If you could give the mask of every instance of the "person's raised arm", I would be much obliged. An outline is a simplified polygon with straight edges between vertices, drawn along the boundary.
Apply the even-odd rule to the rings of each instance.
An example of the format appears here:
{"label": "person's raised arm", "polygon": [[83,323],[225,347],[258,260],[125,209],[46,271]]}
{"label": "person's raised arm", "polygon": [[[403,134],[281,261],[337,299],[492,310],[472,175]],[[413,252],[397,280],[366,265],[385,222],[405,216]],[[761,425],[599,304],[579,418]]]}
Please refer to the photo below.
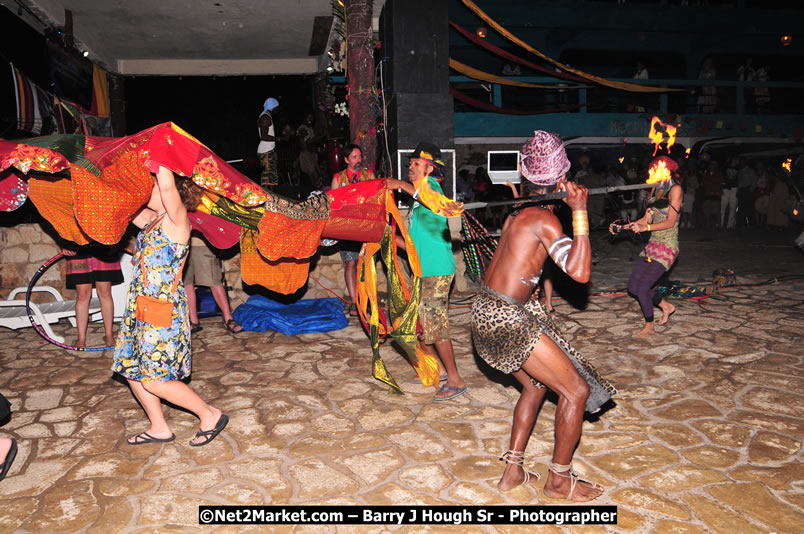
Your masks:
{"label": "person's raised arm", "polygon": [[[169,224],[164,227],[170,238],[181,243],[185,243],[189,240],[190,224],[186,208],[182,201],[180,194],[176,186],[174,175],[172,171],[162,166],[160,166],[157,172],[157,185],[160,195],[163,207],[166,213]],[[175,231],[170,231],[171,226]]]}
{"label": "person's raised arm", "polygon": [[582,283],[588,282],[591,274],[591,247],[589,237],[588,215],[586,210],[587,196],[587,188],[567,181],[561,188],[567,192],[569,196],[563,201],[572,208],[574,239],[565,235],[557,218],[551,217],[541,226],[540,237],[543,244],[556,265],[573,279]]}
{"label": "person's raised arm", "polygon": [[519,190],[516,187],[512,182],[508,181],[506,181],[505,185],[511,189],[513,196],[514,199],[520,198]]}
{"label": "person's raised arm", "polygon": [[416,190],[414,186],[409,182],[390,178],[386,180],[387,188],[390,189],[401,190],[410,195],[410,196],[414,196]]}

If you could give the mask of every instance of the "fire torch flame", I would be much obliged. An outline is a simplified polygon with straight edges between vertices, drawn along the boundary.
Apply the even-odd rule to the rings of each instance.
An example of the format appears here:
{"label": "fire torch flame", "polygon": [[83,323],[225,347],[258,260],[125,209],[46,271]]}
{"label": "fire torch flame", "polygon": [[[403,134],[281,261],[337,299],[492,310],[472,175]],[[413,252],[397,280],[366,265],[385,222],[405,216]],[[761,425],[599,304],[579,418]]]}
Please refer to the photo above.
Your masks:
{"label": "fire torch flame", "polygon": [[782,167],[785,169],[788,174],[791,172],[792,158],[787,158],[787,160],[786,161],[782,163]]}
{"label": "fire torch flame", "polygon": [[[670,124],[664,124],[657,116],[653,116],[651,122],[651,127],[649,137],[655,146],[653,156],[655,156],[664,140],[665,134],[667,135],[667,139],[666,148],[669,154],[670,148],[675,142],[677,127]],[[657,125],[664,127],[664,132],[660,131],[657,127]]]}
{"label": "fire torch flame", "polygon": [[666,162],[663,157],[656,160],[649,169],[649,177],[645,184],[654,184],[671,181],[672,176],[671,170],[668,167]]}

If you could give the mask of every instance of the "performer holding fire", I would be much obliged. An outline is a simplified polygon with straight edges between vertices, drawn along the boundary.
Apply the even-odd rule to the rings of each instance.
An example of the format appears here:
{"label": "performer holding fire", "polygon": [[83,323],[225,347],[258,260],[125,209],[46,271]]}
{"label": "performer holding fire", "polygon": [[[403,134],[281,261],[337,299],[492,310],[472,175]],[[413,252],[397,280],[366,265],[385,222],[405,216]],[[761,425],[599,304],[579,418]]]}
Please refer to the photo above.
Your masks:
{"label": "performer holding fire", "polygon": [[635,339],[655,335],[654,320],[654,305],[662,309],[663,314],[657,325],[665,325],[676,307],[659,296],[655,286],[663,274],[670,269],[679,254],[678,229],[679,213],[682,205],[683,195],[682,186],[673,182],[672,177],[678,168],[677,162],[668,157],[659,155],[649,166],[649,183],[656,182],[657,187],[652,194],[645,214],[638,220],[625,225],[611,224],[609,230],[614,235],[624,228],[638,233],[651,231],[651,236],[645,248],[640,255],[643,259],[635,263],[628,282],[628,292],[638,300],[645,320],[643,329],[634,334]]}
{"label": "performer holding fire", "polygon": [[555,419],[555,445],[544,492],[549,497],[588,502],[604,492],[597,484],[582,480],[573,470],[571,460],[580,437],[584,411],[595,412],[617,392],[563,337],[533,293],[538,285],[544,263],[549,255],[558,267],[575,280],[584,283],[590,279],[591,253],[586,205],[587,189],[566,180],[566,174],[570,167],[562,141],[556,134],[539,131],[522,148],[521,174],[544,192],[549,189],[568,193],[565,202],[572,208],[574,240],[563,234],[560,222],[549,210],[539,206],[527,207],[509,216],[504,225],[498,247],[485,276],[483,288],[475,299],[472,310],[472,330],[475,347],[482,358],[492,367],[513,375],[522,384],[522,393],[515,407],[509,449],[501,458],[507,463],[498,487],[503,492],[530,481],[532,474],[523,468],[525,448],[548,387],[556,392],[559,398]]}

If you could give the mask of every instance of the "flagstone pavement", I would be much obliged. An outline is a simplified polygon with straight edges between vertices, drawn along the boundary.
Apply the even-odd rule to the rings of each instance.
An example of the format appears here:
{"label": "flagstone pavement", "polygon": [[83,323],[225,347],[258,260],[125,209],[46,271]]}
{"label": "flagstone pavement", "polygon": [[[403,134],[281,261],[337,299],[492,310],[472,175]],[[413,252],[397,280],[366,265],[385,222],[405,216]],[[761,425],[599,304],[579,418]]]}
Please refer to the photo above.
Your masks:
{"label": "flagstone pavement", "polygon": [[[543,480],[502,495],[494,486],[504,464],[497,457],[507,446],[512,408],[520,393],[508,378],[492,371],[472,352],[469,307],[453,307],[451,317],[458,364],[468,386],[467,394],[446,403],[432,403],[433,389],[413,383],[414,371],[388,343],[380,349],[387,366],[406,393],[398,396],[370,376],[371,350],[356,319],[343,331],[289,337],[278,333],[228,334],[218,318],[202,319],[204,331],[194,336],[192,388],[231,417],[227,430],[207,447],[190,448],[187,443],[197,429],[197,419],[180,409],[164,408],[178,440],[171,443],[129,447],[123,437],[147,428],[146,418],[125,386],[111,377],[109,352],[74,353],[43,342],[31,328],[14,331],[0,328],[0,389],[12,402],[13,414],[0,433],[18,439],[19,453],[8,477],[0,483],[0,532],[164,533],[171,532],[526,532],[534,526],[203,526],[198,523],[199,504],[488,505],[557,504],[540,493]],[[555,317],[570,341],[619,387],[615,407],[586,421],[575,459],[575,469],[608,489],[595,503],[618,506],[618,525],[543,527],[545,532],[594,532],[617,531],[669,533],[801,532],[804,524],[804,471],[800,445],[804,432],[804,363],[801,332],[804,307],[804,278],[722,290],[715,298],[700,300],[673,299],[678,311],[650,342],[630,339],[642,320],[635,300],[621,294],[591,296],[582,310],[558,301]],[[681,233],[682,256],[671,278],[704,284],[717,267],[732,268],[743,285],[792,274],[804,275],[804,254],[792,246],[793,233]],[[613,246],[598,235],[593,291],[624,288],[630,268],[628,242]],[[526,451],[526,465],[544,475],[552,444],[555,398],[544,405]],[[92,324],[90,342],[100,343],[101,328]],[[55,330],[75,339],[68,323]]]}

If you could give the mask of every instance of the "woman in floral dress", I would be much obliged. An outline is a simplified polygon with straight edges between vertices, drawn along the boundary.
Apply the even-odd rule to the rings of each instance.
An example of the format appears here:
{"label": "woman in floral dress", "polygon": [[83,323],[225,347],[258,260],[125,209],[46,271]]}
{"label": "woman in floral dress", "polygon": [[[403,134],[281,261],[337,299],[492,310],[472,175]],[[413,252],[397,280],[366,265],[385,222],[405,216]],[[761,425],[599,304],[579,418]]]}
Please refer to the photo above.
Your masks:
{"label": "woman in floral dress", "polygon": [[[228,417],[218,409],[209,405],[181,380],[190,376],[191,368],[190,329],[186,293],[180,279],[182,267],[189,250],[188,242],[191,228],[186,210],[196,207],[200,198],[200,189],[184,178],[176,179],[169,169],[159,167],[149,202],[135,217],[132,222],[143,230],[138,234],[134,259],[133,280],[129,289],[127,303],[116,345],[112,370],[126,379],[134,395],[145,411],[151,423],[149,429],[127,439],[128,443],[134,445],[171,441],[175,438],[162,412],[161,399],[195,413],[199,417],[201,429],[190,442],[190,446],[200,446],[210,442],[221,432],[228,422]],[[173,303],[172,324],[167,327],[156,326],[136,318],[137,297],[145,295]]]}

